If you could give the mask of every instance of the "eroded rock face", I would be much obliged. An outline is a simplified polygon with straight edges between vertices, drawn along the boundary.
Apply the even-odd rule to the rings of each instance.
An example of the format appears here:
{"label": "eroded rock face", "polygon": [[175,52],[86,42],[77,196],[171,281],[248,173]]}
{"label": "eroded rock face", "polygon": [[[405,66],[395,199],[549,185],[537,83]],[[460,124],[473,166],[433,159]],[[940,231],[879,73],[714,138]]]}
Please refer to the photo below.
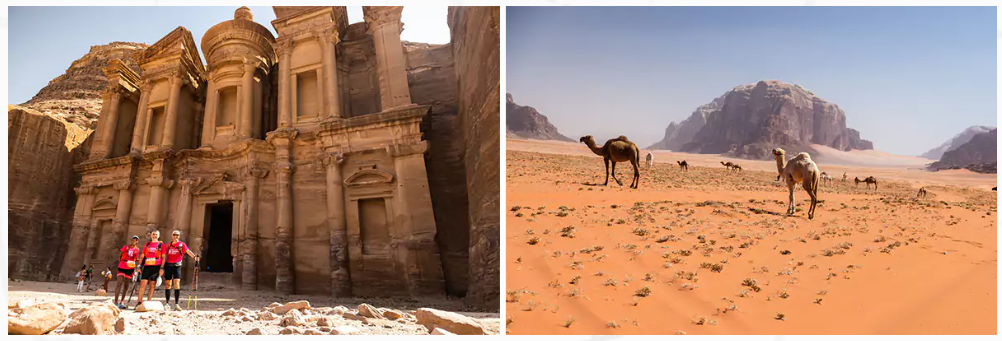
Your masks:
{"label": "eroded rock face", "polygon": [[118,58],[123,61],[136,72],[141,74],[141,70],[132,58],[132,53],[147,49],[147,44],[124,42],[114,42],[109,44],[93,46],[87,54],[72,63],[65,73],[50,81],[48,85],[40,90],[34,97],[22,105],[43,112],[49,112],[85,129],[94,129],[97,119],[100,114],[102,104],[101,93],[106,87],[108,80],[102,70],[110,60]]}
{"label": "eroded rock face", "polygon": [[935,160],[941,159],[945,153],[956,149],[970,141],[975,136],[979,134],[989,132],[997,128],[993,127],[981,126],[973,126],[966,129],[943,144],[921,155],[922,157]]}
{"label": "eroded rock face", "polygon": [[731,92],[728,92],[710,102],[699,107],[693,112],[689,118],[679,123],[672,122],[665,132],[665,136],[662,140],[647,148],[654,150],[670,150],[674,151],[679,150],[695,136],[703,127],[706,124],[707,118],[712,112],[720,110],[724,103],[725,98]]}
{"label": "eroded rock face", "polygon": [[[873,143],[862,139],[858,131],[846,127],[845,113],[836,105],[826,101],[798,85],[784,83],[777,81],[762,81],[755,84],[736,87],[724,96],[722,103],[717,99],[696,112],[705,114],[706,124],[694,134],[691,140],[682,144],[678,151],[691,153],[718,154],[751,159],[769,159],[772,148],[781,147],[791,153],[809,151],[812,143],[847,151],[852,149],[863,150],[873,149]],[[685,139],[677,137],[670,142],[676,145]],[[685,129],[686,134],[693,129]],[[718,105],[720,109],[711,109]]]}
{"label": "eroded rock face", "polygon": [[84,335],[106,335],[116,327],[116,322],[120,313],[120,309],[109,303],[95,303],[74,312],[69,316],[70,320],[63,331],[65,333],[72,333]]}
{"label": "eroded rock face", "polygon": [[500,305],[500,241],[500,196],[500,175],[499,171],[500,153],[500,68],[499,37],[500,7],[450,7],[448,24],[451,30],[456,73],[459,86],[459,104],[462,130],[464,134],[465,147],[464,156],[469,207],[470,237],[469,266],[469,290],[466,296],[466,304],[484,309],[498,310]]}
{"label": "eroded rock face", "polygon": [[997,173],[997,128],[988,132],[982,133],[975,136],[968,142],[955,149],[944,154],[941,160],[930,165],[930,170],[939,170],[955,168],[966,168],[976,172],[989,173]]}
{"label": "eroded rock face", "polygon": [[[72,224],[73,205],[77,199],[74,190],[81,178],[73,170],[72,166],[86,159],[89,152],[88,132],[78,127],[31,109],[9,106],[8,119],[8,220],[9,228],[8,261],[9,273],[12,278],[47,281],[57,279],[62,265]],[[36,245],[49,245],[53,247],[40,248]]]}
{"label": "eroded rock face", "polygon": [[511,94],[507,94],[506,101],[506,132],[509,137],[513,137],[542,140],[553,140],[569,142],[573,142],[573,140],[559,133],[558,129],[549,122],[548,118],[544,115],[539,113],[535,108],[528,106],[522,106],[515,103]]}

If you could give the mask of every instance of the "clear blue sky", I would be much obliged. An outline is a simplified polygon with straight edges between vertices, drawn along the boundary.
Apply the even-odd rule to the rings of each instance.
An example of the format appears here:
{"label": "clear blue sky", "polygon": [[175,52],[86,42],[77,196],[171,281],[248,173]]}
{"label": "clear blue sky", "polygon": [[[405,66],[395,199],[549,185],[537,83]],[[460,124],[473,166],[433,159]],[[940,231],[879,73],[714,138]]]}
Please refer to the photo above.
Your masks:
{"label": "clear blue sky", "polygon": [[[200,44],[203,33],[219,22],[233,19],[234,11],[240,6],[220,6],[216,7],[9,7],[10,24],[9,29],[9,100],[11,104],[25,103],[52,79],[64,73],[73,61],[85,55],[93,45],[101,45],[116,41],[154,43],[178,26],[183,26],[192,32],[196,44]],[[409,41],[442,44],[449,42],[450,34],[447,22],[447,6],[405,7],[401,19],[405,26],[401,39]],[[276,18],[272,8],[250,6],[255,20],[276,34],[270,22]],[[360,6],[348,6],[349,23],[362,22],[362,11]]]}
{"label": "clear blue sky", "polygon": [[[973,125],[997,125],[996,8],[957,8],[715,7],[604,7],[507,7],[507,89],[517,103],[535,107],[566,135],[575,139],[586,134],[607,138],[624,134],[645,147],[661,139],[669,122],[685,120],[697,106],[708,102],[736,86],[769,79],[799,84],[845,110],[849,127],[860,130],[864,138],[873,141],[878,150],[905,155],[919,155]],[[616,117],[618,123],[610,123],[609,117]]]}

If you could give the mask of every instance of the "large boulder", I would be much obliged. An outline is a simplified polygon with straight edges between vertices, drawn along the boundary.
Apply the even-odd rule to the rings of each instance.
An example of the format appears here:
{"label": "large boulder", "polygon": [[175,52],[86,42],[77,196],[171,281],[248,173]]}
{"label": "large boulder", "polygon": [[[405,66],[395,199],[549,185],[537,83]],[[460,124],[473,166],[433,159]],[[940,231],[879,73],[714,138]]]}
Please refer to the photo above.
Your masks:
{"label": "large boulder", "polygon": [[358,306],[358,314],[362,316],[370,318],[383,319],[382,311],[379,309],[371,305],[363,303]]}
{"label": "large boulder", "polygon": [[297,310],[290,310],[282,320],[280,323],[280,326],[301,326],[307,323],[305,319],[301,313]]}
{"label": "large boulder", "polygon": [[461,335],[484,335],[485,331],[482,325],[472,318],[456,313],[428,308],[420,308],[415,313],[418,324],[424,325],[430,333],[436,328],[440,328],[453,333]]}
{"label": "large boulder", "polygon": [[16,307],[11,308],[9,303],[8,314],[8,335],[41,335],[52,331],[65,321],[69,314],[64,305],[53,303],[43,303],[22,307]]}
{"label": "large boulder", "polygon": [[290,302],[273,308],[273,312],[280,315],[283,315],[292,310],[298,310],[302,311],[307,309],[311,309],[310,302],[306,301],[296,301],[294,302]]}
{"label": "large boulder", "polygon": [[103,302],[101,303],[95,303],[74,312],[69,316],[69,321],[63,331],[65,333],[70,333],[86,335],[103,335],[107,334],[114,329],[117,320],[120,313],[120,309],[112,304]]}

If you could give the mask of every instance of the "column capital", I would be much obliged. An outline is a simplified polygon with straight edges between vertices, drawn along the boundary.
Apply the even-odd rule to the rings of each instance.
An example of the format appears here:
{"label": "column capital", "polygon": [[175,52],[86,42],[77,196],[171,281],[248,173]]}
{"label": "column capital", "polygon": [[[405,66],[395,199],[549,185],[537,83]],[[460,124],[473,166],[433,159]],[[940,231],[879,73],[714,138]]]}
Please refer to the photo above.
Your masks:
{"label": "column capital", "polygon": [[161,175],[155,175],[146,178],[144,182],[148,185],[156,187],[162,187],[166,189],[171,189],[175,185],[175,181],[168,179]]}
{"label": "column capital", "polygon": [[132,179],[127,179],[125,180],[119,181],[114,183],[114,185],[113,185],[115,189],[120,191],[125,190],[131,190],[134,182]]}
{"label": "column capital", "polygon": [[420,141],[416,143],[406,144],[394,144],[387,147],[387,151],[391,156],[396,157],[402,157],[412,155],[422,155],[428,150],[428,146],[427,141]]}
{"label": "column capital", "polygon": [[261,179],[265,178],[268,174],[269,170],[265,168],[252,167],[248,167],[247,170],[247,175],[254,179]]}
{"label": "column capital", "polygon": [[400,22],[402,14],[403,6],[363,6],[363,12],[364,20],[370,30],[377,29],[388,24]]}
{"label": "column capital", "polygon": [[292,49],[294,45],[293,39],[290,37],[284,37],[276,40],[274,44],[274,48],[279,55],[287,57],[291,55]]}
{"label": "column capital", "polygon": [[267,134],[266,139],[270,143],[278,145],[287,145],[298,136],[298,130],[293,128],[280,128]]}
{"label": "column capital", "polygon": [[79,195],[89,195],[96,194],[96,187],[91,185],[81,185],[78,187],[74,188],[74,191]]}
{"label": "column capital", "polygon": [[332,43],[336,44],[340,42],[339,33],[335,25],[330,27],[322,28],[312,31],[313,35],[322,43]]}
{"label": "column capital", "polygon": [[345,159],[344,155],[340,152],[322,152],[319,157],[320,161],[324,167],[339,166],[343,163]]}

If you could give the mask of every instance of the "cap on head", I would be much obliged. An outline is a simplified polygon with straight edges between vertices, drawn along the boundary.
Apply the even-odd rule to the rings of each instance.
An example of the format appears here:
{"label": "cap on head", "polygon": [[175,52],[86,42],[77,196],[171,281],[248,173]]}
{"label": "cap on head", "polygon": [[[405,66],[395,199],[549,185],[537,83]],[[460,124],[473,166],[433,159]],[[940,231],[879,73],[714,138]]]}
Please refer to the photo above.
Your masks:
{"label": "cap on head", "polygon": [[140,238],[139,236],[135,235],[130,238],[134,240],[139,240]]}
{"label": "cap on head", "polygon": [[180,234],[181,234],[179,230],[175,230],[171,233],[173,234],[171,235],[180,236]]}

